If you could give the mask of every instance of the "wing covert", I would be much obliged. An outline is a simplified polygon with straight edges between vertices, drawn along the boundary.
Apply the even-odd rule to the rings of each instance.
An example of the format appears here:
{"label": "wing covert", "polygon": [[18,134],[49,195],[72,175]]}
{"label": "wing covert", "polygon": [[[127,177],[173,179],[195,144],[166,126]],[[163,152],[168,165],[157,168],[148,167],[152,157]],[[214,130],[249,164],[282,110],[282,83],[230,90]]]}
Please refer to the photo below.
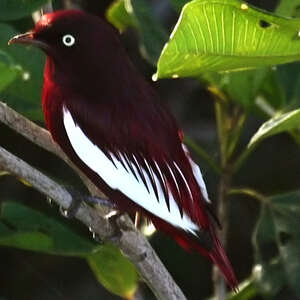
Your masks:
{"label": "wing covert", "polygon": [[[71,145],[78,157],[91,169],[100,176],[103,181],[112,189],[119,190],[131,200],[151,213],[173,225],[191,233],[195,235],[199,227],[183,210],[180,204],[181,190],[178,182],[184,182],[186,193],[192,193],[184,176],[177,164],[173,162],[173,166],[165,162],[161,163],[153,160],[146,159],[141,153],[135,154],[131,154],[119,151],[113,151],[102,150],[89,139],[75,122],[70,111],[64,105],[63,112],[63,120],[65,129]],[[161,164],[163,169],[161,170]]]}

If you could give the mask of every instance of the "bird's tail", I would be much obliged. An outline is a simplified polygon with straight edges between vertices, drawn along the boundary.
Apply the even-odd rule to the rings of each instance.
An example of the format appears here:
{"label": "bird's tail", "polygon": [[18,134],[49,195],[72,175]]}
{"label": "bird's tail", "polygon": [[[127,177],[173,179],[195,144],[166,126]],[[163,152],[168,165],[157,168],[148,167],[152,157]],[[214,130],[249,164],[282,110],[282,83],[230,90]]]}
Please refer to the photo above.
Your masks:
{"label": "bird's tail", "polygon": [[165,222],[158,218],[152,217],[152,221],[155,226],[166,233],[172,236],[177,242],[181,246],[186,250],[190,252],[194,250],[207,257],[215,264],[216,264],[221,271],[227,282],[233,291],[237,291],[238,282],[230,262],[217,236],[214,228],[212,225],[204,231],[200,231],[197,233],[197,237],[193,234],[182,231]]}
{"label": "bird's tail", "polygon": [[237,280],[231,264],[226,254],[224,249],[221,244],[213,228],[211,230],[210,235],[212,239],[212,246],[209,250],[204,248],[200,246],[196,247],[196,250],[202,254],[210,258],[211,261],[218,266],[226,280],[228,284],[231,288],[233,291],[237,291],[238,282]]}

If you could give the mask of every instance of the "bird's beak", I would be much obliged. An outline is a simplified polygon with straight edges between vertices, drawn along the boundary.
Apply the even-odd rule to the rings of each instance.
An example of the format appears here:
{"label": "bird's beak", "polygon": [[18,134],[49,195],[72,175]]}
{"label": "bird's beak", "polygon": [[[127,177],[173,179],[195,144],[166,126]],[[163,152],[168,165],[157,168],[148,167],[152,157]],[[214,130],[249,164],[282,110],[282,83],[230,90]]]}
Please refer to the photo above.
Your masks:
{"label": "bird's beak", "polygon": [[33,36],[33,32],[28,32],[23,34],[17,35],[15,36],[8,41],[8,45],[15,44],[15,43],[26,44],[32,44],[33,40],[34,40]]}
{"label": "bird's beak", "polygon": [[39,40],[34,38],[34,33],[31,31],[26,33],[18,35],[17,35],[9,40],[8,43],[8,45],[17,44],[24,44],[31,45],[44,49],[48,46],[43,42]]}

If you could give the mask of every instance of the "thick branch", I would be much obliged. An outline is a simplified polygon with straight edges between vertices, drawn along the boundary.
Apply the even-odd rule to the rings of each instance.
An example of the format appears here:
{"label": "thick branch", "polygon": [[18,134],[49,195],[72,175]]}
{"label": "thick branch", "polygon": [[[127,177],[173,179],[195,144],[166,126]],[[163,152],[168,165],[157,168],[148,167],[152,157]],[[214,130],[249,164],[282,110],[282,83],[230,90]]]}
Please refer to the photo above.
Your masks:
{"label": "thick branch", "polygon": [[[171,300],[182,300],[186,299],[182,292],[161,262],[149,243],[141,233],[136,230],[130,219],[126,214],[118,219],[117,224],[122,233],[121,238],[113,240],[120,248],[125,255],[130,259],[137,269],[142,277],[152,290],[158,299]],[[64,208],[68,208],[72,198],[68,191],[53,181],[18,158],[9,153],[4,149],[0,147],[0,164],[2,168],[18,176],[22,177],[27,181],[31,183],[33,187],[57,202],[58,205]],[[52,140],[48,132],[22,116],[10,108],[5,103],[0,102],[0,121],[41,147],[57,155],[78,171]],[[76,218],[92,229],[102,239],[108,238],[115,230],[114,226],[108,222],[105,218],[100,216],[97,210],[86,206],[81,206]],[[87,185],[93,195],[102,196],[97,188],[81,172],[81,176]]]}

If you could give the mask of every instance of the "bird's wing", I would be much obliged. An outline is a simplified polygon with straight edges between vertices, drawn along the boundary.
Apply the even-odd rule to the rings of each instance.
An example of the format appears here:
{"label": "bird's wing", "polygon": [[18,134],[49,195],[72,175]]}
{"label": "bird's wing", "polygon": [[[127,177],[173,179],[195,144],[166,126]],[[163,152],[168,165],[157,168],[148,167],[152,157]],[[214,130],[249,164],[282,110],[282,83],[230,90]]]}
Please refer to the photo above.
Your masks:
{"label": "bird's wing", "polygon": [[[199,167],[189,158],[188,154],[184,155],[188,163],[194,178],[193,184],[191,184],[191,178],[188,178],[185,171],[179,167],[180,162],[170,161],[157,161],[140,153],[126,153],[126,151],[117,150],[109,151],[102,149],[88,138],[76,122],[67,107],[63,107],[63,121],[65,129],[71,145],[78,157],[91,169],[100,176],[111,189],[119,190],[130,199],[147,211],[175,226],[186,231],[196,235],[197,230],[199,230],[199,224],[205,226],[207,221],[204,210],[197,214],[199,202],[199,186],[204,198],[208,200],[206,188]],[[198,186],[195,192],[195,185]],[[196,221],[199,217],[200,222]],[[197,201],[196,206],[194,201]]]}

